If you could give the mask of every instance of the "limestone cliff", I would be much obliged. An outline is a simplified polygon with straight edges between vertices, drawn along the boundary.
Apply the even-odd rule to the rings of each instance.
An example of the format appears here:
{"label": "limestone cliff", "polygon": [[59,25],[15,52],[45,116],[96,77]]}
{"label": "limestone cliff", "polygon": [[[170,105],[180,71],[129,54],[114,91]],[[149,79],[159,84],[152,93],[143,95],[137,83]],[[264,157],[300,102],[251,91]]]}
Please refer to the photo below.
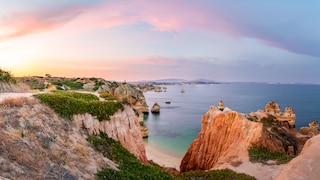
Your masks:
{"label": "limestone cliff", "polygon": [[107,133],[109,137],[119,141],[122,145],[124,147],[137,157],[143,162],[147,162],[146,154],[142,137],[140,131],[140,125],[137,117],[134,112],[130,106],[124,105],[124,110],[116,112],[113,116],[110,117],[110,120],[99,121],[91,116],[90,114],[78,115],[74,115],[73,118],[78,127],[81,127],[83,123],[88,130],[90,134],[96,134],[100,131]]}
{"label": "limestone cliff", "polygon": [[318,135],[313,137],[306,142],[304,147],[300,154],[295,158],[292,160],[281,170],[276,179],[281,180],[286,180],[299,179],[304,180],[315,179],[319,179],[320,171],[320,139],[320,135]]}
{"label": "limestone cliff", "polygon": [[[271,126],[267,128],[262,125],[264,124],[259,121],[258,117],[262,118],[268,115],[264,112],[259,112],[251,114],[256,118],[249,120],[248,116],[231,110],[226,108],[222,111],[214,106],[211,106],[209,111],[204,115],[202,117],[202,126],[197,138],[191,144],[181,162],[180,168],[181,172],[193,170],[208,170],[216,167],[224,163],[230,163],[244,160],[248,160],[248,148],[253,144],[260,146],[267,147],[270,151],[277,152],[282,152],[284,153],[290,151],[287,149],[294,149],[294,153],[298,151],[300,147],[295,139],[293,138],[283,142],[283,137],[279,137],[279,134],[284,134],[290,137],[290,136],[284,128]],[[281,132],[278,134],[274,132]]]}
{"label": "limestone cliff", "polygon": [[0,100],[0,175],[5,178],[12,179],[71,179],[95,179],[94,174],[103,168],[118,169],[118,165],[106,158],[100,153],[94,150],[91,145],[86,139],[86,134],[82,128],[75,127],[71,121],[65,120],[56,115],[52,110],[40,103],[37,99],[33,98],[17,97],[19,98]]}

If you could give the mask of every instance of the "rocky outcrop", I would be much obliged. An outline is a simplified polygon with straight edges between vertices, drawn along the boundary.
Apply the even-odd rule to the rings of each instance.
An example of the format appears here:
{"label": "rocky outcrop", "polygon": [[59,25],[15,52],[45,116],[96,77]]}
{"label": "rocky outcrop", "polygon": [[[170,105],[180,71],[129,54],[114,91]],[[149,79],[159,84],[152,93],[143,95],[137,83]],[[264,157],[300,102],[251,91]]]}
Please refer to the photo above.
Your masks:
{"label": "rocky outcrop", "polygon": [[[204,115],[202,117],[202,126],[197,138],[191,144],[181,162],[180,168],[181,172],[193,170],[208,170],[219,166],[220,165],[225,163],[240,162],[244,160],[248,160],[248,148],[252,146],[252,144],[265,147],[269,149],[269,151],[287,153],[293,149],[293,154],[297,153],[301,150],[301,146],[292,134],[288,132],[285,128],[281,127],[282,125],[275,120],[270,119],[270,123],[266,112],[260,111],[251,114],[251,116],[256,118],[249,119],[247,115],[233,111],[226,107],[221,112],[216,106],[211,106],[209,111]],[[264,123],[260,123],[262,118]],[[288,127],[290,132],[291,132],[290,127]]]}
{"label": "rocky outcrop", "polygon": [[154,104],[151,109],[151,113],[160,113],[160,106],[157,102],[155,103]]}
{"label": "rocky outcrop", "polygon": [[114,90],[114,94],[113,95],[117,97],[121,102],[126,101],[131,105],[134,110],[138,112],[149,113],[148,105],[146,104],[146,100],[142,92],[135,88],[135,86],[130,84],[121,84]]}
{"label": "rocky outcrop", "polygon": [[268,102],[265,106],[264,111],[265,112],[268,114],[275,116],[279,121],[288,122],[291,127],[295,127],[295,124],[296,116],[292,107],[285,107],[285,110],[282,114],[279,104],[273,101],[270,101],[272,102]]}
{"label": "rocky outcrop", "polygon": [[155,86],[154,88],[154,92],[162,92],[162,88],[159,86]]}
{"label": "rocky outcrop", "polygon": [[276,116],[280,116],[281,114],[280,108],[279,104],[273,101],[269,102],[265,105],[264,109],[264,113],[265,112],[272,115]]}
{"label": "rocky outcrop", "polygon": [[290,180],[295,179],[308,180],[319,179],[320,171],[320,139],[320,135],[316,135],[318,136],[313,137],[306,142],[301,152],[297,157],[292,160],[281,170],[276,179],[279,180]]}
{"label": "rocky outcrop", "polygon": [[81,127],[83,124],[87,128],[90,134],[97,134],[101,131],[107,133],[109,137],[114,139],[120,141],[121,145],[127,149],[144,163],[148,162],[147,161],[146,154],[143,141],[140,130],[140,125],[137,117],[131,107],[127,105],[124,105],[124,110],[116,112],[113,116],[110,117],[110,120],[99,121],[90,115],[91,114],[75,115],[73,116],[74,122],[77,126],[77,127]]}
{"label": "rocky outcrop", "polygon": [[319,125],[317,120],[312,121],[310,124],[309,122],[309,127],[302,127],[300,128],[300,132],[302,135],[313,136],[318,135],[319,133]]}

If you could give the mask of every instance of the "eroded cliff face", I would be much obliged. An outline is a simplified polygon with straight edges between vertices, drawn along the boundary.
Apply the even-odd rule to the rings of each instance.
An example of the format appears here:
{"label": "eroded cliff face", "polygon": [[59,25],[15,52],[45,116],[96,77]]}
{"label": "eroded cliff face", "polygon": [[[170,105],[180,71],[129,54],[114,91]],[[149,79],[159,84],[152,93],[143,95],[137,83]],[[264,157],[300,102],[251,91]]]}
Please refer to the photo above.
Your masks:
{"label": "eroded cliff face", "polygon": [[191,144],[182,160],[180,167],[181,172],[193,170],[207,170],[213,168],[216,164],[228,161],[235,161],[242,158],[248,158],[246,151],[252,142],[256,143],[261,136],[262,128],[262,124],[260,123],[249,121],[242,115],[234,111],[229,111],[227,110],[223,112],[219,110],[215,107],[211,106],[209,111],[202,117],[202,128],[196,139]]}
{"label": "eroded cliff face", "polygon": [[116,112],[113,116],[110,117],[110,120],[99,121],[90,115],[91,114],[75,115],[73,116],[74,122],[76,126],[80,127],[84,124],[87,129],[88,127],[89,134],[97,134],[101,131],[107,133],[109,137],[114,139],[120,141],[121,145],[127,149],[144,163],[148,162],[147,161],[146,154],[143,140],[141,135],[139,122],[133,110],[130,106],[124,105],[124,110]]}
{"label": "eroded cliff face", "polygon": [[86,132],[81,128],[75,127],[71,121],[65,120],[56,115],[53,111],[46,106],[40,103],[37,99],[30,97],[15,97],[17,98],[0,99],[0,175],[5,178],[14,179],[95,179],[94,175],[103,168],[110,168],[116,170],[118,169],[118,165],[106,158],[100,153],[94,150],[91,145],[86,139]]}
{"label": "eroded cliff face", "polygon": [[[288,148],[282,143],[281,138],[277,138],[277,134],[272,134],[272,128],[264,128],[262,122],[256,122],[252,120],[248,120],[247,115],[236,112],[226,108],[222,112],[214,106],[211,106],[209,111],[202,117],[202,128],[197,137],[189,147],[181,162],[180,168],[181,172],[193,170],[208,170],[219,166],[225,163],[231,163],[235,162],[248,161],[248,149],[253,144],[260,146],[267,147],[270,151],[277,152],[288,152]],[[257,117],[265,117],[268,115],[263,112],[252,113]],[[287,132],[280,127],[279,127],[285,133]],[[297,142],[291,142],[294,144]]]}
{"label": "eroded cliff face", "polygon": [[317,135],[308,140],[303,148],[301,152],[297,157],[292,160],[281,170],[276,179],[279,180],[286,180],[299,179],[304,180],[315,179],[319,179],[320,171],[320,139],[320,135]]}

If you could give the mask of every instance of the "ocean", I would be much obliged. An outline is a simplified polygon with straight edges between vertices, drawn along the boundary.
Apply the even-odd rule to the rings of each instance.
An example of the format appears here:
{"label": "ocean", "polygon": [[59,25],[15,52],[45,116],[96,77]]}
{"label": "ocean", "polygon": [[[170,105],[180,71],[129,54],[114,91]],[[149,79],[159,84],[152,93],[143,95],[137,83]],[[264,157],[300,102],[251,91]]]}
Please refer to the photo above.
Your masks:
{"label": "ocean", "polygon": [[[166,92],[158,92],[150,91],[143,93],[150,109],[156,101],[161,107],[160,114],[151,114],[145,117],[144,122],[147,126],[149,130],[149,137],[145,140],[149,145],[158,149],[167,154],[180,158],[182,158],[190,144],[197,136],[201,127],[201,121],[202,115],[208,111],[211,105],[217,106],[219,101],[222,100],[225,106],[233,110],[243,113],[255,112],[259,109],[263,109],[267,102],[274,101],[280,105],[282,113],[286,106],[291,106],[295,112],[296,116],[296,127],[298,131],[300,127],[308,126],[308,123],[315,119],[320,120],[320,85],[284,84],[212,84],[208,85],[178,85],[162,86],[167,88]],[[182,88],[186,91],[183,93],[179,92]],[[166,104],[165,101],[170,101],[172,104]]]}

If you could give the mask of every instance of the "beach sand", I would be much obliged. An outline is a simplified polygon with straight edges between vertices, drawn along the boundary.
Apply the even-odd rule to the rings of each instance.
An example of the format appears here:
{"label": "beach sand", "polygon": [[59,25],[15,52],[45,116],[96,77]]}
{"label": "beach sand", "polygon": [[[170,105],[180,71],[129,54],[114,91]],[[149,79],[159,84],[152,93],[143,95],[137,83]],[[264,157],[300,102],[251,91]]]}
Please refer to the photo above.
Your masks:
{"label": "beach sand", "polygon": [[170,167],[174,168],[178,170],[180,169],[180,163],[182,159],[173,156],[160,151],[157,149],[153,147],[146,143],[145,142],[145,146],[147,158],[149,160],[151,160],[156,163],[162,166],[166,167]]}

